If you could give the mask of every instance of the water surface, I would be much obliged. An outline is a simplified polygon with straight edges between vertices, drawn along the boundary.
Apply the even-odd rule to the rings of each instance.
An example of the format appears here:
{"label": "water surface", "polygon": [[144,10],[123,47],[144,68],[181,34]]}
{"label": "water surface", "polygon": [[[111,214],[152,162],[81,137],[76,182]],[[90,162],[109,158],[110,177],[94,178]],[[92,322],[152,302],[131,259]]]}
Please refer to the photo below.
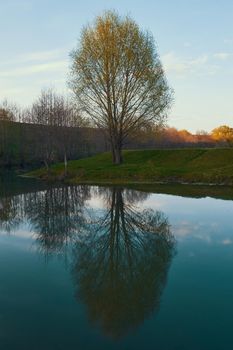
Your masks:
{"label": "water surface", "polygon": [[0,343],[2,349],[133,349],[231,349],[233,345],[232,327],[233,319],[233,201],[213,198],[193,198],[162,194],[152,194],[141,191],[116,187],[77,186],[59,187],[25,181],[19,182],[9,180],[1,182],[0,201]]}

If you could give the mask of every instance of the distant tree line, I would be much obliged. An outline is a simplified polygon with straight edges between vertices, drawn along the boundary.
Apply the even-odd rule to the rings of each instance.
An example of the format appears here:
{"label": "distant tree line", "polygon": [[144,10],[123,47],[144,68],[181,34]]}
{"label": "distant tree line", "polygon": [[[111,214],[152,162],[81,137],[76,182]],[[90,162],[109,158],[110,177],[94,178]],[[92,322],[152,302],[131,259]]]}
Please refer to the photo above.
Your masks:
{"label": "distant tree line", "polygon": [[193,134],[188,131],[184,129],[182,130],[178,130],[175,128],[164,128],[160,135],[160,142],[161,146],[170,147],[229,147],[233,147],[233,128],[226,126],[221,126],[214,129],[209,133],[203,130],[200,130]]}
{"label": "distant tree line", "polygon": [[[75,104],[73,100],[58,94],[54,90],[49,89],[43,91],[30,108],[23,109],[12,103],[4,101],[0,104],[0,164],[6,166],[26,167],[44,165],[48,168],[54,162],[64,162],[64,174],[67,170],[67,160],[76,159],[111,150],[111,146],[108,136],[103,128],[98,128],[91,123],[87,118],[82,117],[80,111]],[[176,128],[152,126],[144,129],[140,129],[131,136],[126,139],[123,148],[134,149],[159,148],[205,147],[231,147],[233,144],[233,129],[228,126],[221,126],[208,133],[204,131],[199,131],[193,134],[186,130],[177,130]]]}

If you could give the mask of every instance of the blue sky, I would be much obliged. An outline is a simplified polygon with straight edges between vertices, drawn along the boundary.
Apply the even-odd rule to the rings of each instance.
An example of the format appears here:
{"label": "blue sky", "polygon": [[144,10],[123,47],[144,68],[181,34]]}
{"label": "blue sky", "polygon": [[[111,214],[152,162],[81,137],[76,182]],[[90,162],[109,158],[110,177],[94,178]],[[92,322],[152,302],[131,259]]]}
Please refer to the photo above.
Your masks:
{"label": "blue sky", "polygon": [[233,125],[233,27],[232,23],[233,1],[229,0],[143,0],[81,0],[0,0],[0,99],[7,98],[11,101],[15,101],[23,105],[28,105],[39,93],[41,88],[54,86],[58,91],[67,92],[67,78],[70,63],[69,53],[76,45],[82,26],[92,21],[94,17],[106,9],[116,9],[121,14],[130,14],[142,28],[150,30],[154,36],[168,80],[175,92],[175,101],[171,110],[168,124],[181,129],[185,128],[193,131],[204,129],[208,131],[221,124]]}

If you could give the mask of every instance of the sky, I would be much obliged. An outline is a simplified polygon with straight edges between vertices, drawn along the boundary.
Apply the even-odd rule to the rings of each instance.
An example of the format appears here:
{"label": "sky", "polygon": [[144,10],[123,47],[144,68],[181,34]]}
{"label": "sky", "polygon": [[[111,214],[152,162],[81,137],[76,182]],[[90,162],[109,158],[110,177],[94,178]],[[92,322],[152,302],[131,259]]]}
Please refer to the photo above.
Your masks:
{"label": "sky", "polygon": [[148,30],[153,34],[169,84],[174,89],[174,103],[169,113],[168,124],[179,129],[187,129],[192,132],[199,130],[211,131],[215,127],[225,124],[233,126],[233,27],[232,22],[233,0],[81,0],[0,0],[0,100],[7,99],[25,106],[30,105],[39,94],[42,88],[53,87],[59,92],[68,93],[67,83],[71,61],[69,54],[77,45],[82,27],[106,10],[116,10],[122,15],[129,15],[139,24],[142,29]]}

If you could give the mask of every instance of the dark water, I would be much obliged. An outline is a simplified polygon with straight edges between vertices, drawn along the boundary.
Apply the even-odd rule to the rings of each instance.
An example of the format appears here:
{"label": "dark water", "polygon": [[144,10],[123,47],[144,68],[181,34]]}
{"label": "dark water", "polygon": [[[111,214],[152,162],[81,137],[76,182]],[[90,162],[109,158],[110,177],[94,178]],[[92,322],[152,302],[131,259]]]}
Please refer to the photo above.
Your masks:
{"label": "dark water", "polygon": [[8,179],[1,182],[0,203],[0,348],[5,350],[74,349],[199,349],[233,349],[233,201],[209,198],[196,199],[164,194],[153,194],[116,187],[109,188],[84,186],[52,188],[40,183],[21,182]]}

